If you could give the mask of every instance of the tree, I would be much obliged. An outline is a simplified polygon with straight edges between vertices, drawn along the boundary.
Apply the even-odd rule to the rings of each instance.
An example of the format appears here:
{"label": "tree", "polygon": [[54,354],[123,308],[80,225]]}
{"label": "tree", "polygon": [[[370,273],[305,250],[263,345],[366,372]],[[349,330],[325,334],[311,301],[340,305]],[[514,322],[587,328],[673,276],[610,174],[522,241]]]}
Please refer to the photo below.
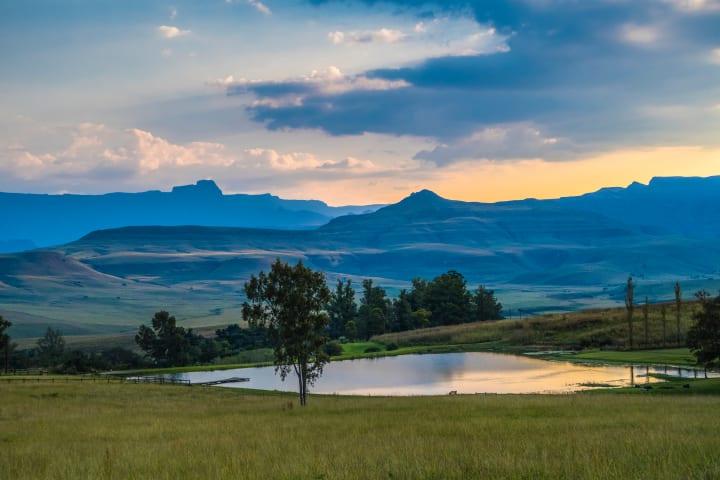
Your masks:
{"label": "tree", "polygon": [[680,323],[682,303],[682,293],[680,283],[676,281],[674,288],[675,297],[676,315],[676,339],[678,346],[681,341],[680,327]]}
{"label": "tree", "polygon": [[464,323],[469,321],[471,317],[471,297],[467,289],[465,279],[459,272],[452,270],[435,278],[428,284],[425,301],[427,308],[431,313],[431,323],[433,326],[442,325],[450,325]]}
{"label": "tree", "polygon": [[374,285],[372,279],[367,279],[363,281],[363,294],[358,311],[359,329],[363,338],[368,339],[374,335],[385,333],[390,302],[386,297],[386,291],[380,287]]}
{"label": "tree", "polygon": [[485,286],[480,285],[473,296],[474,321],[498,320],[503,318],[502,313],[503,306],[496,298],[493,290],[489,290]]}
{"label": "tree", "polygon": [[643,305],[643,309],[644,333],[644,342],[645,346],[649,346],[649,303],[647,295],[645,301]]}
{"label": "tree", "polygon": [[666,304],[663,303],[661,306],[662,329],[663,332],[662,337],[662,345],[665,346],[667,341],[667,308]]}
{"label": "tree", "polygon": [[397,297],[393,302],[393,321],[390,329],[394,332],[404,331],[409,330],[414,328],[414,324],[413,313],[408,292],[404,289],[402,289]]}
{"label": "tree", "polygon": [[711,299],[708,295],[703,294],[697,296],[701,306],[701,309],[693,315],[694,324],[689,330],[687,335],[688,339],[688,346],[696,357],[698,362],[706,366],[714,366],[718,364],[720,360],[720,296]]}
{"label": "tree", "polygon": [[191,330],[186,330],[182,327],[177,326],[175,317],[171,315],[166,311],[160,311],[155,313],[151,321],[151,328],[144,325],[140,326],[135,337],[136,344],[158,364],[164,366],[181,366],[186,365],[200,358],[202,339],[198,338]]}
{"label": "tree", "polygon": [[331,338],[337,338],[341,336],[348,336],[345,328],[348,322],[354,321],[357,315],[357,306],[355,302],[355,293],[350,279],[345,280],[339,279],[327,308],[330,319],[329,330],[329,334]]}
{"label": "tree", "polygon": [[412,281],[412,288],[408,295],[408,299],[412,310],[415,311],[422,309],[427,309],[426,300],[428,287],[428,283],[425,279],[419,278],[414,278]]}
{"label": "tree", "polygon": [[2,348],[4,361],[4,369],[5,373],[8,373],[9,367],[10,351],[14,348],[14,344],[11,343],[10,336],[6,332],[12,325],[11,321],[6,320],[0,315],[0,348]]}
{"label": "tree", "polygon": [[277,259],[272,265],[269,273],[260,272],[257,277],[253,275],[244,287],[247,300],[242,306],[243,318],[254,326],[262,326],[266,328],[274,349],[274,363],[283,380],[293,369],[298,379],[300,404],[306,406],[308,386],[312,386],[322,373],[324,365],[330,360],[322,347],[327,341],[325,334],[330,319],[324,310],[330,300],[331,294],[327,286],[324,275],[304,266],[301,262],[293,266]]}
{"label": "tree", "polygon": [[629,338],[630,348],[632,349],[634,345],[633,328],[634,300],[634,293],[635,285],[633,281],[632,276],[630,276],[627,281],[626,288],[625,303],[627,314],[627,319],[629,331]]}
{"label": "tree", "polygon": [[42,364],[49,367],[55,365],[61,361],[65,348],[65,341],[60,331],[48,327],[44,336],[38,340],[37,345],[38,355]]}

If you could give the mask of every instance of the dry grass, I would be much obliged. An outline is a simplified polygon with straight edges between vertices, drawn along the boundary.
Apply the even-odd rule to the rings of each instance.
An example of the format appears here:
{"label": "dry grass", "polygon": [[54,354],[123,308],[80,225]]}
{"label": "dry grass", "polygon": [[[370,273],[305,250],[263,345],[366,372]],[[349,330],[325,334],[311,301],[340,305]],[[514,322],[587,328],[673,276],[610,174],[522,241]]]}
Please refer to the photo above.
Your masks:
{"label": "dry grass", "polygon": [[15,479],[181,479],[185,478],[248,479],[484,478],[563,479],[645,478],[663,479],[720,477],[719,396],[665,395],[472,396],[399,398],[313,397],[307,409],[296,407],[293,396],[253,394],[230,389],[142,385],[61,383],[32,385],[0,384],[0,478]]}
{"label": "dry grass", "polygon": [[[577,349],[597,347],[628,348],[628,328],[624,308],[588,310],[564,314],[553,314],[527,318],[523,320],[506,320],[487,322],[481,322],[387,334],[374,337],[374,340],[384,343],[394,342],[401,346],[447,344],[451,345],[492,342],[523,346],[533,345],[555,348],[573,348]],[[660,305],[651,305],[649,311],[648,343],[646,345],[642,309],[637,307],[634,317],[635,347],[652,348],[677,345],[674,309],[674,305],[667,305],[667,338],[663,340],[661,309]],[[681,312],[681,346],[684,342],[685,335],[692,322],[692,314],[699,306],[694,303],[686,303]]]}

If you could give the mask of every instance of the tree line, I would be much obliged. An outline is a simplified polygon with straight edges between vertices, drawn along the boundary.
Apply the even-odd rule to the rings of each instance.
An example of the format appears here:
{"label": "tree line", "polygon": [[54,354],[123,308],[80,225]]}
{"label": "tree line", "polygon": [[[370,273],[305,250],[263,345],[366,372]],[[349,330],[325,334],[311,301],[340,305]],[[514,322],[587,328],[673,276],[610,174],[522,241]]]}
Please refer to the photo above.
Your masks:
{"label": "tree line", "polygon": [[388,332],[396,332],[428,327],[450,325],[479,321],[502,319],[502,305],[497,299],[493,291],[481,286],[471,292],[463,275],[456,271],[451,270],[429,281],[419,278],[415,278],[410,289],[402,289],[396,298],[389,298],[383,288],[376,286],[371,279],[363,280],[359,305],[355,300],[355,292],[351,279],[339,279],[331,296],[326,309],[329,315],[328,333],[331,338],[364,339]]}

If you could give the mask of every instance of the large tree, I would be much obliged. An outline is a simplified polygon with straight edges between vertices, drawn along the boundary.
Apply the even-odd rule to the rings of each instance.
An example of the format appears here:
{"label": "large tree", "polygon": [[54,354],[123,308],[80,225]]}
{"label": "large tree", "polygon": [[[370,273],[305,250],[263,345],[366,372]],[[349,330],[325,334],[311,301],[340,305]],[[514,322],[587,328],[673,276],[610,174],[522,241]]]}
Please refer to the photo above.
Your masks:
{"label": "large tree", "polygon": [[332,338],[337,338],[341,336],[351,336],[347,330],[348,323],[355,321],[357,314],[357,306],[355,302],[355,293],[350,279],[345,280],[339,279],[327,308],[330,319],[329,328],[329,333]]}
{"label": "large tree", "polygon": [[364,338],[368,339],[374,335],[385,333],[391,304],[383,288],[374,285],[372,279],[367,279],[363,281],[363,294],[358,312],[359,328],[361,334]]}
{"label": "large tree", "polygon": [[688,345],[696,357],[699,363],[709,366],[717,366],[720,362],[720,296],[712,298],[705,294],[699,294],[698,299],[701,305],[701,309],[694,314],[694,325],[688,330]]}
{"label": "large tree", "polygon": [[38,355],[43,365],[50,367],[58,364],[62,359],[65,349],[65,341],[60,331],[52,328],[48,327],[44,336],[38,340],[37,347]]}
{"label": "large tree", "polygon": [[498,320],[503,318],[502,312],[503,306],[496,298],[493,290],[488,289],[484,286],[480,285],[472,297],[473,303],[474,319],[475,321]]}
{"label": "large tree", "polygon": [[141,324],[135,337],[135,341],[142,350],[158,364],[164,366],[182,366],[200,358],[201,353],[200,339],[195,339],[191,330],[177,326],[176,318],[166,311],[160,311],[155,313],[151,321],[151,328]]}
{"label": "large tree", "polygon": [[465,278],[458,272],[452,270],[435,278],[428,284],[425,301],[426,307],[431,313],[431,323],[433,326],[442,325],[450,325],[464,323],[470,321],[472,309],[471,304],[471,296],[467,290]]}
{"label": "large tree", "polygon": [[252,276],[244,287],[247,300],[242,307],[243,318],[253,326],[261,326],[266,327],[274,349],[274,363],[283,380],[293,370],[298,378],[300,404],[305,405],[307,401],[307,390],[322,374],[323,368],[329,359],[323,348],[328,339],[325,334],[329,319],[325,309],[330,300],[331,294],[323,274],[306,267],[301,263],[292,266],[278,259],[272,265],[269,273],[261,272],[256,276]]}
{"label": "large tree", "polygon": [[413,312],[410,301],[408,292],[404,289],[402,289],[397,298],[393,300],[393,312],[391,328],[393,332],[405,331],[415,328],[414,321]]}

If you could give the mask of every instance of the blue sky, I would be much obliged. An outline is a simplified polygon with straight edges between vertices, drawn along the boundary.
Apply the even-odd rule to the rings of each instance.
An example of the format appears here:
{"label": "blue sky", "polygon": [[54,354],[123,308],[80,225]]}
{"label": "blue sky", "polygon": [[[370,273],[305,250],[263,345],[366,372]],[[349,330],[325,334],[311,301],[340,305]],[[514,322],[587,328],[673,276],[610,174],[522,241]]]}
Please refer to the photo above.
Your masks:
{"label": "blue sky", "polygon": [[271,192],[294,198],[319,198],[336,204],[392,201],[421,188],[432,188],[449,197],[482,200],[573,194],[659,175],[707,175],[720,173],[720,0],[630,0],[352,1],[209,0],[179,1],[31,1],[3,2],[0,6],[0,191],[75,192],[138,191],[213,177],[226,192]]}

